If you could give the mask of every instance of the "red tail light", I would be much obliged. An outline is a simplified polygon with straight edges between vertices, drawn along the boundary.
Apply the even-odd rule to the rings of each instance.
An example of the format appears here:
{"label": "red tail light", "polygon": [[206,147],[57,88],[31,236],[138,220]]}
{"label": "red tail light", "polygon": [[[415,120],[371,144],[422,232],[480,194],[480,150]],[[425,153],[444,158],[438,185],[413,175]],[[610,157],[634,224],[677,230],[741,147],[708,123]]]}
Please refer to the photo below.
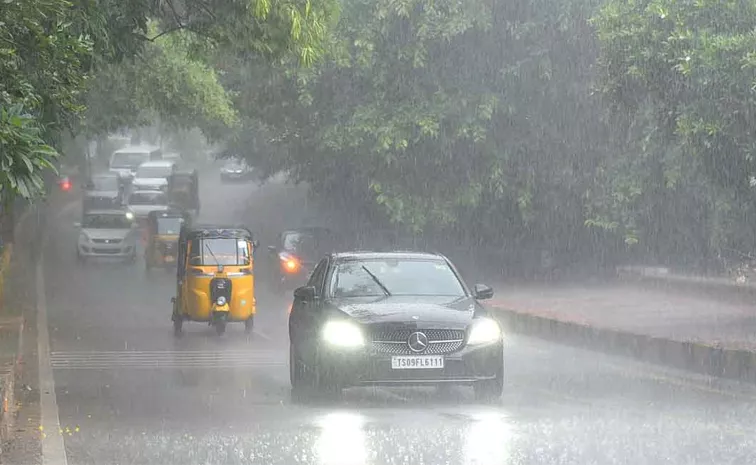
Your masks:
{"label": "red tail light", "polygon": [[60,186],[61,190],[65,191],[69,191],[71,188],[72,187],[69,178],[65,178],[60,182]]}

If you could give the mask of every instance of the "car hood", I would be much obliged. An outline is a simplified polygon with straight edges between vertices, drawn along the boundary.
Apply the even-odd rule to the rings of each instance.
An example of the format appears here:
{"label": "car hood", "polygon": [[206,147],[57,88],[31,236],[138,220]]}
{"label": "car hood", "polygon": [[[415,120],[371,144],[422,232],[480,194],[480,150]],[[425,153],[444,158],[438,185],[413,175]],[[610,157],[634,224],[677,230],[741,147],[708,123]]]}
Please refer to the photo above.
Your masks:
{"label": "car hood", "polygon": [[86,191],[86,196],[89,197],[115,198],[118,197],[119,193],[118,191]]}
{"label": "car hood", "polygon": [[132,229],[105,229],[85,228],[81,231],[92,239],[124,239],[128,236]]}
{"label": "car hood", "polygon": [[476,312],[483,310],[472,297],[428,296],[389,296],[391,297],[347,298],[337,299],[330,302],[332,306],[363,324],[388,323],[409,323],[428,328],[436,326],[453,329],[463,329],[469,324]]}
{"label": "car hood", "polygon": [[150,211],[164,211],[168,210],[168,207],[163,205],[129,205],[129,209],[137,216],[142,217],[146,217]]}
{"label": "car hood", "polygon": [[167,185],[168,183],[167,178],[136,178],[132,181],[134,186],[141,186],[139,185],[146,186]]}

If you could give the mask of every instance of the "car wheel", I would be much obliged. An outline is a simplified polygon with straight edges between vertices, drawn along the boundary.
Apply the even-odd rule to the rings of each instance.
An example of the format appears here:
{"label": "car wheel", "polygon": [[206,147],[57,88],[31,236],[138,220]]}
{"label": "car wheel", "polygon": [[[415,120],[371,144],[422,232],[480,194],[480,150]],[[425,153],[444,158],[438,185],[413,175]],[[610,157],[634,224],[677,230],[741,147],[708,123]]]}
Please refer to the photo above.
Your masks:
{"label": "car wheel", "polygon": [[474,391],[476,400],[488,403],[497,401],[501,398],[503,391],[503,373],[499,372],[495,378],[491,380],[480,381],[474,384]]}
{"label": "car wheel", "polygon": [[317,365],[314,370],[314,386],[319,394],[331,398],[336,398],[340,397],[343,391],[343,386],[337,376],[335,376],[327,367],[323,366],[322,362],[318,361]]}
{"label": "car wheel", "polygon": [[77,262],[82,265],[86,263],[86,257],[82,255],[78,250],[77,253]]}
{"label": "car wheel", "polygon": [[293,343],[290,342],[289,354],[290,382],[293,390],[300,390],[306,386],[307,377],[302,363],[297,354],[296,348]]}

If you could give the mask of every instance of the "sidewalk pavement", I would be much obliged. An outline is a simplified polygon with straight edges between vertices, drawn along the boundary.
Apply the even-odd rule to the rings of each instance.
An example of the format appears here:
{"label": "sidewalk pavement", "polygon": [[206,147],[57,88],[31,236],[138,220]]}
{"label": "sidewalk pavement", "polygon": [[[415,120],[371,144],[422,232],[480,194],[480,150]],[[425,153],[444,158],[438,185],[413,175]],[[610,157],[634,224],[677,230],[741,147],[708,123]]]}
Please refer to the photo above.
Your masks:
{"label": "sidewalk pavement", "polygon": [[[666,276],[651,280],[647,275],[643,280],[627,279],[591,285],[513,286],[503,285],[496,289],[496,295],[488,304],[500,317],[509,330],[565,343],[632,357],[651,362],[694,371],[712,376],[719,376],[756,382],[756,299],[724,299],[720,294],[723,289],[734,290],[720,283]],[[707,296],[705,292],[688,292],[691,284],[703,291],[710,285],[718,290]]]}

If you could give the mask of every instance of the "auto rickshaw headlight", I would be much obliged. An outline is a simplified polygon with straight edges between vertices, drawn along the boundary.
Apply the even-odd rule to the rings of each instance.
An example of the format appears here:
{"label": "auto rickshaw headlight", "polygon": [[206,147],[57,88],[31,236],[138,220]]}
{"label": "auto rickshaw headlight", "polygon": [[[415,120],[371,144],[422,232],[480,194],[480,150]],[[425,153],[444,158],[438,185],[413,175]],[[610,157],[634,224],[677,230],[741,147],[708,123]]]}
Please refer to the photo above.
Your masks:
{"label": "auto rickshaw headlight", "polygon": [[134,214],[131,212],[126,212],[126,214],[125,215],[128,220],[134,220]]}
{"label": "auto rickshaw headlight", "polygon": [[226,304],[226,297],[222,296],[220,296],[219,298],[218,296],[216,303],[218,306],[222,306]]}

